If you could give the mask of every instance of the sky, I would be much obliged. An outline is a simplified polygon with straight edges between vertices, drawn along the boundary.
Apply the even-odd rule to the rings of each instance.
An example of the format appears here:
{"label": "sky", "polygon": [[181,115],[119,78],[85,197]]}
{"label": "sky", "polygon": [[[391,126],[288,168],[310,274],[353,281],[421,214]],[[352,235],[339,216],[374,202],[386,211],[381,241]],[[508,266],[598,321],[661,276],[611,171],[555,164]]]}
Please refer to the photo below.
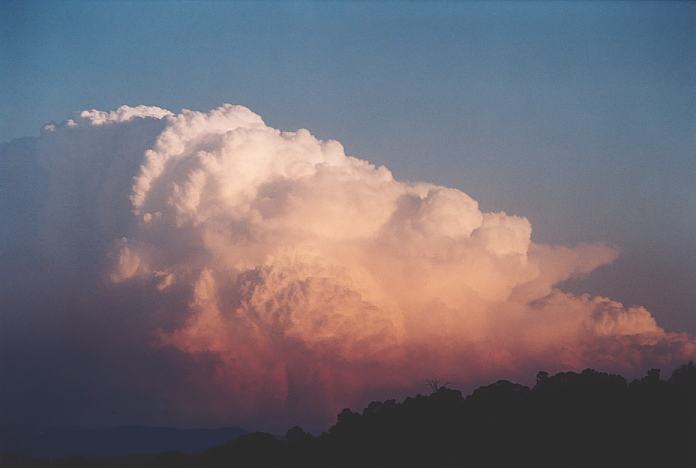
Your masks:
{"label": "sky", "polygon": [[[207,288],[220,288],[221,274],[264,263],[252,256],[181,275],[182,264],[208,261],[154,253],[163,240],[187,246],[193,231],[206,239],[205,245],[191,244],[191,252],[212,248],[210,237],[227,218],[191,221],[184,202],[193,188],[177,192],[172,210],[171,234],[155,240],[138,225],[122,231],[130,244],[112,244],[122,233],[115,226],[131,212],[111,199],[127,200],[115,187],[97,193],[97,180],[128,190],[138,167],[148,167],[148,160],[134,159],[114,174],[79,154],[142,155],[168,127],[165,111],[127,110],[111,117],[75,116],[82,110],[148,105],[179,113],[182,108],[202,111],[213,135],[218,116],[230,128],[243,127],[238,109],[205,114],[225,103],[244,105],[262,118],[266,128],[292,131],[305,128],[321,140],[339,140],[348,154],[388,168],[396,180],[414,182],[414,189],[395,181],[386,192],[419,198],[410,216],[396,209],[393,220],[407,219],[421,235],[441,236],[472,231],[446,213],[461,213],[475,225],[481,221],[466,199],[425,190],[417,181],[458,189],[477,201],[483,214],[504,211],[511,230],[524,239],[526,231],[515,216],[527,218],[534,244],[561,244],[575,254],[518,249],[551,270],[541,289],[560,287],[573,297],[558,296],[549,304],[586,311],[581,292],[617,300],[631,323],[651,329],[641,306],[667,331],[696,333],[696,44],[696,5],[686,2],[343,3],[109,2],[3,2],[0,8],[0,135],[6,154],[74,155],[73,164],[49,164],[48,179],[14,177],[32,168],[6,169],[4,216],[17,218],[15,225],[0,232],[6,258],[4,300],[16,310],[37,304],[6,286],[43,283],[38,274],[29,271],[26,283],[6,265],[23,265],[21,251],[43,259],[31,241],[50,250],[53,273],[71,285],[66,269],[74,269],[75,279],[91,268],[103,274],[103,251],[117,259],[108,276],[116,286],[139,290],[138,307],[165,307],[134,283],[153,273],[165,290],[167,279],[183,277],[194,294],[186,300],[184,288],[167,301],[182,306],[193,319],[180,318],[157,328],[169,350],[151,360],[175,381],[181,370],[175,353],[217,355],[219,384],[228,387],[236,372],[255,377],[255,367],[239,369],[231,364],[240,348],[220,345],[227,338],[205,335],[205,314],[222,306],[205,300]],[[102,320],[83,316],[82,305],[107,302],[113,310],[134,306],[109,289],[74,304],[69,292],[45,324],[11,316],[5,322],[24,330],[45,327],[32,337],[51,336],[67,309],[90,327],[107,328],[118,315]],[[149,421],[210,423],[210,413],[159,418],[146,401],[134,405],[114,382],[108,385],[124,409],[122,418],[93,410],[75,420],[93,423]],[[278,232],[243,222],[266,235],[280,235],[291,246],[297,219],[313,227],[312,235],[342,236],[288,209]],[[68,382],[53,393],[62,403],[83,378],[67,357],[65,363],[38,375]],[[326,350],[321,344],[319,354],[356,358],[365,369],[348,389],[364,389],[378,365],[343,348]],[[409,283],[393,283],[368,291],[361,300],[388,311],[386,299]],[[83,217],[94,207],[71,210],[96,193],[100,210],[115,213],[113,222]],[[424,298],[441,297],[453,309],[465,301],[449,289],[418,287]],[[342,171],[359,171],[363,181],[382,180],[368,169],[355,169],[330,150],[320,150]],[[63,331],[52,338],[66,356],[78,356],[89,341],[83,335],[69,350]],[[287,186],[273,188],[274,197],[288,189],[312,207],[312,192],[291,178]],[[431,252],[394,220],[390,228],[401,236],[406,250]],[[49,352],[39,346],[6,366],[9,373]],[[491,284],[518,282],[525,274],[506,264]],[[471,279],[472,271],[440,270],[416,262],[399,268],[421,268],[438,278],[457,273]],[[6,391],[4,402],[13,401],[36,382],[29,379]],[[192,178],[175,165],[165,178],[182,187]],[[127,338],[114,340],[114,349],[136,340],[142,346],[133,317]],[[37,200],[46,189],[54,198],[46,222]],[[242,422],[268,421],[277,415],[271,411],[237,417]],[[485,301],[508,295],[469,284]],[[311,252],[332,264],[350,261],[323,250]],[[374,207],[393,210],[389,196],[375,195]],[[270,289],[275,277],[270,266],[257,281]],[[398,260],[381,253],[372,273]],[[360,302],[346,291],[346,310],[363,310]],[[90,265],[77,262],[73,242],[84,248]],[[224,206],[232,199],[215,192],[206,196]],[[292,140],[263,143],[269,148],[302,144]],[[149,196],[150,185],[143,185],[128,200]],[[371,330],[402,340],[402,332],[385,332],[378,323]],[[381,237],[372,240],[386,253],[394,246]],[[68,195],[64,189],[85,183],[84,193]],[[381,390],[404,387],[396,380],[381,382]],[[530,366],[547,362],[529,349]],[[132,137],[125,149],[107,139]],[[54,136],[40,130],[50,121],[57,125]],[[440,361],[459,359],[464,351],[458,348]],[[363,191],[350,186],[345,193],[359,200]],[[356,207],[342,198],[335,203],[349,212]],[[241,402],[250,396],[238,388],[231,393]],[[576,363],[606,362],[590,354]],[[474,257],[473,265],[489,265],[488,256]],[[373,235],[371,218],[357,224]],[[224,154],[230,147],[217,141],[211,146]],[[201,230],[178,232],[187,221]],[[253,248],[268,253],[270,238]],[[331,374],[324,385],[347,382]],[[517,251],[515,240],[513,245],[486,252]],[[46,239],[47,225],[59,233],[51,240]],[[475,322],[503,329],[498,320]],[[200,177],[215,177],[203,164]],[[292,336],[307,339],[301,325]],[[74,131],[65,121],[71,117],[79,123]],[[95,383],[87,397],[92,399],[100,387]],[[190,130],[179,130],[188,146]],[[300,401],[288,418],[305,408]],[[363,273],[348,274],[358,284]],[[117,355],[104,351],[106,363]],[[494,376],[479,370],[477,379]],[[120,125],[124,134],[108,133]],[[337,287],[352,291],[341,279]],[[55,421],[71,419],[54,413]],[[259,180],[272,181],[265,171]],[[94,124],[101,118],[113,125]],[[272,403],[278,395],[264,395]]]}

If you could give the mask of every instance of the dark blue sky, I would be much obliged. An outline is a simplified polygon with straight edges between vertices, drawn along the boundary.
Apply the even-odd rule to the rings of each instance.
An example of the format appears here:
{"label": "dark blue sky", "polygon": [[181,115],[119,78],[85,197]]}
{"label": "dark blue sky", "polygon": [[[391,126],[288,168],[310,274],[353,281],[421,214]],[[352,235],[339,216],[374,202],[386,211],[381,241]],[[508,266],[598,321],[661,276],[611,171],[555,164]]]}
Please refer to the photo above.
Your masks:
{"label": "dark blue sky", "polygon": [[91,2],[2,2],[0,12],[0,142],[37,133],[44,122],[66,119],[72,112],[90,108],[111,109],[124,104],[150,104],[177,110],[183,107],[205,110],[226,102],[248,105],[272,126],[287,129],[306,127],[321,138],[338,138],[350,153],[390,167],[398,178],[431,181],[460,188],[477,199],[485,210],[501,210],[530,217],[536,241],[572,244],[583,241],[606,241],[620,247],[623,256],[613,265],[569,287],[647,306],[667,328],[696,332],[696,118],[696,4],[684,2],[395,3],[357,3]]}

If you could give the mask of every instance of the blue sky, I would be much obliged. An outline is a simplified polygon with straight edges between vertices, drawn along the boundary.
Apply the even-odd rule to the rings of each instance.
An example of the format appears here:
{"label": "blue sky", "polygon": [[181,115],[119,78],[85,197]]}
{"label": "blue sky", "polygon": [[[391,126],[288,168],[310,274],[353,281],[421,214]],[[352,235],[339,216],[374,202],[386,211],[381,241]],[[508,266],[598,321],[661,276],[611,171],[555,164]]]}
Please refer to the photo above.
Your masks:
{"label": "blue sky", "polygon": [[696,331],[696,106],[696,4],[684,2],[494,3],[385,3],[65,2],[2,2],[0,10],[0,141],[36,134],[45,122],[65,119],[72,112],[90,108],[111,109],[124,104],[150,104],[177,110],[183,107],[205,110],[225,102],[244,104],[263,116],[269,125],[285,129],[307,128],[320,137],[339,139],[350,153],[389,167],[398,178],[431,181],[460,188],[478,200],[484,208],[529,216],[537,242],[607,241],[620,247],[623,256],[614,265],[568,287],[647,306],[667,328]]}

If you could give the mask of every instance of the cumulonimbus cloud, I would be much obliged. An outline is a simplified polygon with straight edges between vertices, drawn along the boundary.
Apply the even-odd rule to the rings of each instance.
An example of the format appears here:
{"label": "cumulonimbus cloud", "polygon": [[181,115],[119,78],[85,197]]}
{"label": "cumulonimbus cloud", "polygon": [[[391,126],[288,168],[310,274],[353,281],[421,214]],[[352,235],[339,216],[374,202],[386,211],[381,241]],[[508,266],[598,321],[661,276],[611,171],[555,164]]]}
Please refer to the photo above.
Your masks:
{"label": "cumulonimbus cloud", "polygon": [[696,355],[696,341],[688,335],[664,331],[644,307],[628,307],[607,298],[565,293],[556,285],[615,260],[617,250],[605,245],[552,246],[533,243],[531,225],[525,217],[481,211],[477,202],[461,190],[421,182],[409,183],[397,181],[387,169],[346,154],[339,141],[320,141],[305,130],[286,132],[266,126],[262,118],[243,106],[225,105],[209,112],[183,111],[177,114],[154,107],[124,107],[112,112],[86,111],[65,123],[46,126],[39,143],[39,160],[47,176],[50,195],[40,214],[44,248],[66,248],[66,262],[80,253],[65,247],[66,239],[88,240],[105,288],[135,287],[170,307],[171,320],[150,322],[150,347],[177,350],[187,360],[213,355],[215,364],[202,384],[216,389],[217,399],[182,404],[213,406],[212,411],[243,422],[256,416],[328,419],[341,407],[359,403],[369,396],[413,388],[429,377],[442,377],[459,384],[500,376],[520,375],[536,369],[577,369],[589,366],[626,371],[677,364]]}

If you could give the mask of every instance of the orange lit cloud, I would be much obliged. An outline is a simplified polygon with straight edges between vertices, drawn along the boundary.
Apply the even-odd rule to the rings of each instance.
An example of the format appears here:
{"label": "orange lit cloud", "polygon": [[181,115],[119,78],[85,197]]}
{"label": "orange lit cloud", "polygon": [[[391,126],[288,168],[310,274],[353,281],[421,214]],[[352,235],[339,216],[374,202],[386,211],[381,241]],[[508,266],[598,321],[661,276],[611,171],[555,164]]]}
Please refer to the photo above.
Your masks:
{"label": "orange lit cloud", "polygon": [[[206,113],[185,110],[178,114],[151,107],[122,108],[112,113],[89,111],[66,123],[45,128],[47,159],[64,155],[61,171],[96,162],[72,154],[71,137],[87,133],[90,158],[108,159],[108,184],[92,187],[89,200],[94,203],[95,235],[103,239],[103,273],[112,288],[135,284],[160,300],[185,297],[172,312],[180,319],[153,327],[151,347],[176,349],[192,360],[214,355],[216,364],[205,384],[217,388],[217,396],[205,402],[209,410],[247,421],[262,411],[268,417],[329,419],[340,408],[381,392],[409,391],[434,375],[462,385],[500,376],[523,375],[538,369],[577,369],[589,366],[628,371],[656,365],[668,366],[696,356],[696,342],[692,337],[663,330],[644,307],[628,307],[606,298],[574,295],[559,290],[557,284],[615,260],[616,250],[606,245],[555,246],[534,244],[530,222],[525,217],[481,211],[477,202],[462,191],[428,183],[396,181],[388,169],[345,154],[340,142],[318,140],[307,131],[285,132],[267,126],[260,117],[244,107],[226,105]],[[99,132],[125,125],[144,127],[140,136],[151,138],[146,151],[131,154],[128,147],[111,151]]]}

